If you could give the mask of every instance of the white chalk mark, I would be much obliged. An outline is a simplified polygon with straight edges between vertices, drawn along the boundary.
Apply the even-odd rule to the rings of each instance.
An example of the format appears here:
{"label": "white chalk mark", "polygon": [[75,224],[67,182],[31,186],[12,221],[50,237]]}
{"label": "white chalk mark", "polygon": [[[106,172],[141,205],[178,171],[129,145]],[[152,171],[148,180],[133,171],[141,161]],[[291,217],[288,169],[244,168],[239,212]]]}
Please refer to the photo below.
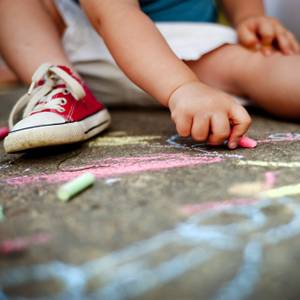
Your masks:
{"label": "white chalk mark", "polygon": [[121,178],[109,178],[105,180],[105,182],[106,184],[111,186],[112,185],[116,183],[121,181]]}
{"label": "white chalk mark", "polygon": [[268,143],[287,142],[291,142],[300,141],[300,133],[277,133],[269,135],[266,139],[264,139],[258,140],[257,142],[261,144]]}
{"label": "white chalk mark", "polygon": [[240,166],[253,166],[262,167],[281,168],[300,168],[300,162],[283,162],[265,161],[260,161],[244,160],[243,160],[235,162]]}

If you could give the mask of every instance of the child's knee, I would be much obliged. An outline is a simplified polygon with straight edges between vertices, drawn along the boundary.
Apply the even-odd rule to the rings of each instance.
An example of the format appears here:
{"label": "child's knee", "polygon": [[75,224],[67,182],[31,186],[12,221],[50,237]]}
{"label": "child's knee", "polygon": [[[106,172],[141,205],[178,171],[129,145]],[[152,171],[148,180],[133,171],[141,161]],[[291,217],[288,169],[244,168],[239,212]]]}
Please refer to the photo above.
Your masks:
{"label": "child's knee", "polygon": [[203,56],[197,61],[187,62],[191,69],[196,72],[200,80],[209,85],[227,92],[239,95],[240,93],[240,82],[242,78],[246,76],[248,67],[247,63],[251,60],[255,59],[255,54],[238,45],[225,45]]}

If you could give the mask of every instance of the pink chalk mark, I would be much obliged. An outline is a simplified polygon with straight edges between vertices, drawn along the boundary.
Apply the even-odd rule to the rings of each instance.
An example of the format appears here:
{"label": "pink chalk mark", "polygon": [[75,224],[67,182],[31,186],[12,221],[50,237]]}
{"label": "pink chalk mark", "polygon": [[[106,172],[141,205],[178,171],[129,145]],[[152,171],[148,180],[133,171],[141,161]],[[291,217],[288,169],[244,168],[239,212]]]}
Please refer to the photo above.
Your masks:
{"label": "pink chalk mark", "polygon": [[[98,178],[108,178],[122,175],[131,174],[148,171],[158,171],[176,168],[188,167],[222,162],[224,160],[218,157],[214,157],[192,156],[184,154],[169,154],[164,153],[155,155],[136,157],[121,157],[101,160],[94,162],[95,168],[88,170]],[[7,184],[22,186],[27,184],[31,184],[44,182],[49,183],[59,183],[71,180],[76,177],[86,172],[87,171],[81,169],[85,166],[80,166],[78,171],[75,170],[71,172],[59,172],[51,174],[42,174],[31,176],[23,176],[11,177],[4,180]]]}
{"label": "pink chalk mark", "polygon": [[255,148],[257,146],[257,142],[254,140],[246,136],[245,136],[241,138],[239,142],[239,146],[243,148]]}
{"label": "pink chalk mark", "polygon": [[48,243],[51,237],[47,234],[37,234],[32,236],[26,237],[21,237],[11,240],[6,240],[0,243],[0,254],[8,255],[11,254],[22,252],[28,249],[29,247],[38,245],[42,245]]}
{"label": "pink chalk mark", "polygon": [[272,189],[275,185],[277,180],[277,173],[273,172],[266,172],[265,175],[265,177],[264,190]]}
{"label": "pink chalk mark", "polygon": [[250,199],[244,198],[246,199],[236,199],[221,201],[206,202],[197,204],[190,204],[180,207],[179,211],[183,214],[189,216],[197,213],[204,212],[212,210],[220,210],[231,207],[236,206],[242,206],[251,204],[255,203],[259,201],[258,199]]}
{"label": "pink chalk mark", "polygon": [[[234,206],[242,206],[251,204],[255,203],[259,201],[259,199],[256,199],[246,198],[244,199],[235,199],[222,201],[204,202],[206,203],[192,204],[184,205],[179,209],[182,214],[186,215],[190,215],[211,210],[219,210],[227,208]],[[266,172],[265,177],[264,190],[267,190],[271,189],[275,186],[277,179],[277,173],[275,172]]]}
{"label": "pink chalk mark", "polygon": [[0,140],[4,139],[8,134],[9,133],[9,129],[6,127],[1,127],[0,130]]}

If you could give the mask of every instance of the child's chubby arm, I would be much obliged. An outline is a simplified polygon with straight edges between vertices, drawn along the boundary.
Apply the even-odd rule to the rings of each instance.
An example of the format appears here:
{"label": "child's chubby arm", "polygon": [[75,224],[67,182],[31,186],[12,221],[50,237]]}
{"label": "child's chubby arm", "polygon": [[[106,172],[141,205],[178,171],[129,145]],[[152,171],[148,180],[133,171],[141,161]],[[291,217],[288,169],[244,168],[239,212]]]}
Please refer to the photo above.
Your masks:
{"label": "child's chubby arm", "polygon": [[236,103],[232,97],[202,84],[188,66],[178,58],[171,50],[153,22],[141,11],[137,0],[81,0],[81,4],[94,27],[101,35],[119,66],[130,79],[164,105],[169,107],[178,132],[182,136],[191,136],[198,141],[207,141],[214,145],[222,144],[227,138],[229,141],[229,147],[233,149],[237,147],[239,141],[249,128],[251,120],[245,109]]}
{"label": "child's chubby arm", "polygon": [[286,55],[299,54],[300,50],[299,44],[293,34],[288,30],[276,19],[265,15],[263,0],[222,0],[224,8],[232,23],[237,30],[238,36],[241,44],[248,48],[260,50],[266,55],[272,55],[272,46],[276,45],[276,48]]}

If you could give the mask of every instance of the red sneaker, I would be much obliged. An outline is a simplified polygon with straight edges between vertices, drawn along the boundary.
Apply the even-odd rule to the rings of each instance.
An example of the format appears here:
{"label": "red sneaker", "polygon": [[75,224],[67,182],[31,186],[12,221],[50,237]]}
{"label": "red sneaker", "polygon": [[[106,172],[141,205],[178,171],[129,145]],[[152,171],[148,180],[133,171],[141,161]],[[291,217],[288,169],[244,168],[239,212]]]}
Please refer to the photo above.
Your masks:
{"label": "red sneaker", "polygon": [[[33,76],[32,83],[27,94],[20,98],[10,113],[9,122],[10,132],[4,141],[4,147],[7,153],[12,153],[35,148],[57,145],[68,144],[86,140],[100,133],[110,125],[111,119],[108,112],[103,105],[97,101],[87,86],[66,67],[62,66],[54,66],[47,64],[42,64]],[[22,119],[14,125],[14,120],[20,111],[23,111]]]}

